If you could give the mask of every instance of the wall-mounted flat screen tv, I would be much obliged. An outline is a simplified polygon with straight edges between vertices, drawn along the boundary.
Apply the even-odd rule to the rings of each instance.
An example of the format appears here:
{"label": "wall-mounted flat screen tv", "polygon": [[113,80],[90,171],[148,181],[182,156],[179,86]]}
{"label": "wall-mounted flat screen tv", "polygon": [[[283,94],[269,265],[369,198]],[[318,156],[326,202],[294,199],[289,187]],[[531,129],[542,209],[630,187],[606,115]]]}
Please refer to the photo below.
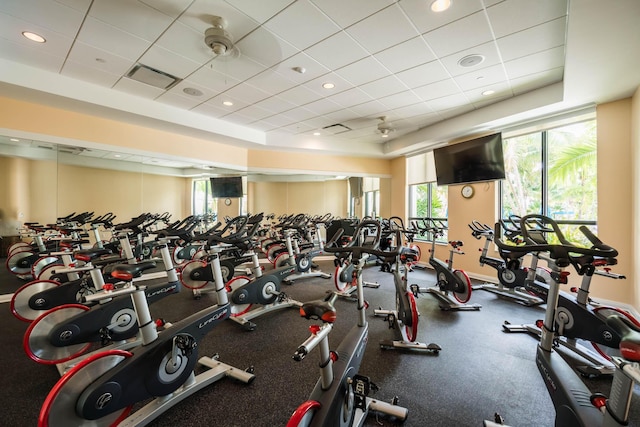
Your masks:
{"label": "wall-mounted flat screen tv", "polygon": [[502,133],[496,133],[467,141],[438,148],[433,150],[437,184],[440,185],[458,184],[505,179],[505,174],[502,141]]}
{"label": "wall-mounted flat screen tv", "polygon": [[211,177],[210,179],[212,196],[214,198],[239,198],[243,197],[242,177]]}

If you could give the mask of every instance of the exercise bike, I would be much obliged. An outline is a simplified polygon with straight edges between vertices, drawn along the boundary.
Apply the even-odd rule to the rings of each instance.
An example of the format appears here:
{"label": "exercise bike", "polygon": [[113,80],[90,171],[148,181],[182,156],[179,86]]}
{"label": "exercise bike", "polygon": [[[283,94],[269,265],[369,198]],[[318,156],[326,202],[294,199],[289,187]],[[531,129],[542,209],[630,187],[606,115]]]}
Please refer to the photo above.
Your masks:
{"label": "exercise bike", "polygon": [[[129,296],[122,296],[111,298],[109,293],[106,297],[90,307],[82,304],[64,304],[47,311],[31,323],[24,336],[23,347],[29,358],[41,364],[56,365],[58,371],[62,374],[82,359],[88,357],[86,353],[92,345],[99,344],[103,346],[99,351],[110,349],[126,350],[141,344],[137,319],[136,307]],[[166,242],[161,242],[158,246],[162,254],[168,276],[166,282],[147,286],[144,291],[146,299],[138,301],[138,305],[142,303],[146,304],[143,310],[148,311],[148,305],[180,291],[180,283],[176,272],[173,267],[170,253]],[[141,276],[143,271],[154,266],[153,261],[136,264],[115,265],[112,270],[125,270],[132,276],[132,280]],[[102,287],[114,288],[118,284],[102,282]],[[163,322],[159,321],[158,326],[162,326]]]}
{"label": "exercise bike", "polygon": [[[556,322],[561,283],[566,282],[567,276],[565,269],[579,258],[582,265],[595,267],[601,259],[613,265],[618,254],[616,250],[602,242],[583,226],[581,230],[593,245],[589,248],[572,245],[566,241],[555,222],[549,218],[538,215],[522,217],[523,225],[529,217],[550,226],[556,234],[560,243],[552,244],[533,243],[527,236],[526,227],[523,227],[524,246],[510,246],[496,238],[496,242],[501,248],[522,256],[534,252],[547,252],[551,271],[545,316],[541,330],[541,337],[536,353],[536,364],[556,409],[555,425],[559,427],[592,427],[603,426],[608,427],[628,425],[630,407],[634,383],[640,383],[640,330],[624,317],[613,315],[606,318],[606,324],[620,339],[619,347],[622,357],[612,357],[615,367],[610,398],[598,393],[592,393],[583,382],[580,376],[556,350],[555,343],[558,333],[558,326]],[[496,236],[500,235],[499,224],[496,224]]]}
{"label": "exercise bike", "polygon": [[[244,371],[221,362],[215,357],[198,357],[198,344],[210,330],[230,316],[230,308],[222,277],[218,268],[215,277],[218,303],[200,311],[158,333],[149,313],[144,307],[144,286],[133,284],[131,273],[125,269],[116,269],[112,274],[128,282],[129,286],[106,292],[113,296],[130,295],[135,305],[143,344],[131,351],[113,350],[101,352],[81,361],[62,376],[47,396],[39,414],[38,427],[57,426],[143,426],[155,419],[168,409],[214,382],[228,376],[250,384],[256,378],[251,369]],[[197,363],[210,368],[197,375],[193,372]],[[141,408],[132,413],[133,405],[153,399]],[[87,296],[87,300],[104,298],[104,295],[95,294]],[[217,265],[217,256],[211,256],[211,265]],[[210,248],[213,254],[218,254],[221,248]]]}
{"label": "exercise bike", "polygon": [[313,426],[333,427],[338,426],[362,426],[370,411],[385,414],[401,422],[407,418],[408,410],[397,405],[395,401],[391,404],[370,398],[368,394],[374,387],[369,378],[358,374],[368,339],[368,324],[366,318],[366,305],[362,284],[362,271],[368,255],[385,256],[390,255],[378,249],[380,234],[380,224],[376,221],[364,221],[359,224],[357,233],[364,229],[373,230],[359,246],[353,244],[345,247],[334,246],[342,232],[338,231],[325,248],[326,252],[351,252],[358,289],[358,320],[339,345],[335,351],[330,351],[328,336],[332,329],[336,316],[332,303],[335,298],[303,304],[300,311],[302,317],[313,320],[320,320],[323,324],[310,326],[311,335],[298,348],[292,357],[296,361],[302,361],[314,348],[319,347],[320,355],[320,377],[308,400],[295,409],[286,427]]}
{"label": "exercise bike", "polygon": [[[395,265],[391,272],[393,276],[396,295],[395,299],[396,305],[395,310],[387,310],[379,308],[374,311],[375,316],[385,316],[390,328],[395,330],[400,336],[400,340],[385,340],[380,343],[381,348],[386,349],[424,350],[437,355],[442,348],[436,343],[425,344],[416,341],[418,329],[419,315],[414,295],[407,287],[409,267],[419,259],[419,254],[411,248],[406,246],[400,246],[393,257],[394,261],[390,260],[391,256],[385,257],[385,263],[389,265]],[[394,230],[395,238],[393,239],[395,243],[400,242],[402,230]]]}
{"label": "exercise bike", "polygon": [[[519,260],[513,260],[508,264],[503,259],[488,256],[488,250],[494,239],[494,229],[475,220],[469,226],[472,232],[472,236],[478,239],[485,238],[485,242],[484,246],[481,250],[480,260],[480,266],[486,265],[496,270],[499,284],[487,283],[472,286],[473,290],[484,290],[526,306],[534,306],[544,303],[543,299],[528,292],[525,288],[528,273],[528,269],[520,266]],[[537,281],[546,281],[544,277],[548,275],[543,269],[539,269]]]}
{"label": "exercise bike", "polygon": [[[570,356],[578,355],[583,363],[576,367],[584,376],[612,375],[616,368],[610,357],[601,346],[617,350],[621,338],[606,322],[607,317],[612,314],[624,317],[630,322],[640,328],[640,322],[628,312],[617,307],[603,306],[593,306],[589,301],[588,295],[591,281],[595,274],[618,280],[625,277],[610,271],[608,266],[616,262],[615,258],[601,258],[594,262],[588,257],[571,257],[570,263],[582,278],[581,286],[576,295],[563,291],[559,291],[555,320],[557,327],[556,346]],[[570,245],[555,222],[549,218],[539,215],[527,215],[521,219],[520,231],[523,236],[522,241],[530,246],[534,245],[543,246],[549,244],[544,234],[552,233],[561,244]],[[538,271],[537,264],[541,258],[549,262],[547,254],[530,251],[531,259],[530,276],[527,280],[526,289],[533,291],[544,299],[548,299],[550,287],[547,283],[536,280],[532,272]],[[539,338],[542,334],[542,321],[538,321],[533,324],[512,324],[505,322],[502,328],[507,332],[526,332]],[[502,256],[508,260],[519,258],[524,255],[521,251],[512,250],[512,245],[497,244]],[[598,239],[583,225],[579,230],[589,239]],[[580,340],[590,342],[595,351],[581,344]],[[496,229],[501,232],[501,225]]]}
{"label": "exercise bike", "polygon": [[435,297],[440,301],[439,307],[443,310],[449,310],[462,311],[479,310],[482,306],[479,304],[467,304],[471,297],[472,292],[472,288],[470,280],[467,274],[463,270],[453,269],[453,260],[454,254],[464,254],[461,248],[463,245],[463,241],[449,241],[449,259],[445,262],[435,257],[436,240],[443,235],[447,227],[440,221],[429,218],[424,218],[418,226],[422,233],[430,232],[432,239],[432,244],[430,252],[429,263],[435,271],[437,281],[435,286],[426,288],[422,288],[417,285],[411,285],[411,289],[416,297],[421,293],[429,293]]}

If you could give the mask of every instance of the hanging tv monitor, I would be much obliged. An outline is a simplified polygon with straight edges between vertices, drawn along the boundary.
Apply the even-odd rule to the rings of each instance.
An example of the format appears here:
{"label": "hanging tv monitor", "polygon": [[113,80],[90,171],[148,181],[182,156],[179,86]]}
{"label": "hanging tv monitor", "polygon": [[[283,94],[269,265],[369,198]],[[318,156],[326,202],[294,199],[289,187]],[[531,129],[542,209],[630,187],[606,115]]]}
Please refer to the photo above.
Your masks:
{"label": "hanging tv monitor", "polygon": [[242,177],[210,177],[212,197],[215,198],[239,198],[243,197]]}
{"label": "hanging tv monitor", "polygon": [[438,148],[433,150],[437,185],[448,185],[498,180],[505,178],[505,172],[502,141],[502,133],[496,133],[467,141]]}

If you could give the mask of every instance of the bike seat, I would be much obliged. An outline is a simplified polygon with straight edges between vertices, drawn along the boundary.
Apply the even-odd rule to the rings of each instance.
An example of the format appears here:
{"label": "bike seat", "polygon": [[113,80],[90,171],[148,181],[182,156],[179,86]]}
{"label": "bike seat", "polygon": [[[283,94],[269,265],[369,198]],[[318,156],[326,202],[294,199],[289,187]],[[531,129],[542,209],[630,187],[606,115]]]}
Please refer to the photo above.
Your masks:
{"label": "bike seat", "polygon": [[112,253],[110,250],[101,248],[93,248],[91,249],[87,249],[79,250],[74,252],[74,257],[78,260],[88,262],[98,257]]}
{"label": "bike seat", "polygon": [[632,323],[624,317],[616,315],[611,315],[606,320],[607,325],[609,326],[620,335],[621,339],[619,347],[622,356],[627,360],[635,362],[640,362],[640,328]]}
{"label": "bike seat", "polygon": [[156,261],[145,261],[135,264],[118,264],[114,266],[111,271],[111,276],[113,277],[125,275],[129,275],[133,278],[141,275],[143,271],[156,267]]}
{"label": "bike seat", "polygon": [[333,323],[336,319],[336,310],[330,302],[322,300],[316,300],[310,302],[304,303],[300,308],[300,315],[307,319],[314,319],[321,320],[325,323]]}

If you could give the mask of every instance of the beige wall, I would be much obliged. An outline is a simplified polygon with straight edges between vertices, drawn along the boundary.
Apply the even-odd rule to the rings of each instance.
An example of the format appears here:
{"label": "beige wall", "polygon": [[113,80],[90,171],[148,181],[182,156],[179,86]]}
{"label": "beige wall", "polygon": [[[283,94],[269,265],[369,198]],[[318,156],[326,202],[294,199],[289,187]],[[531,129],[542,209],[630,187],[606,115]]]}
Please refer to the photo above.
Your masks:
{"label": "beige wall", "polygon": [[347,180],[329,180],[320,182],[250,182],[250,190],[248,194],[248,205],[251,212],[257,212],[272,213],[276,215],[302,213],[313,215],[323,215],[327,213],[343,217],[347,215]]}

